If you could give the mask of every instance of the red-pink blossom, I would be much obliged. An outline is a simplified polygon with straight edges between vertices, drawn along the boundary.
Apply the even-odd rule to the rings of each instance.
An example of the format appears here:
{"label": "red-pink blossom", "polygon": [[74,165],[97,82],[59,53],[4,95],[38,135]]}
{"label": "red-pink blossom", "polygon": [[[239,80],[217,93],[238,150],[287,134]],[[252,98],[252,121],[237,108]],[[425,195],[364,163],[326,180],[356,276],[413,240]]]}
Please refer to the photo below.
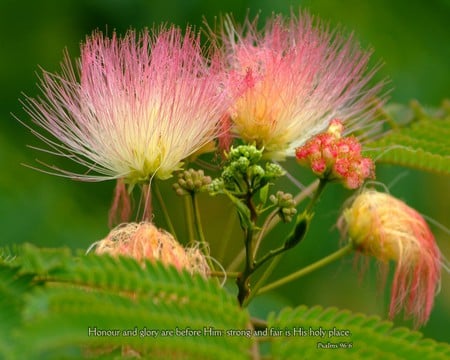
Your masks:
{"label": "red-pink blossom", "polygon": [[355,189],[361,186],[365,179],[369,178],[374,176],[374,165],[371,159],[363,157],[361,153],[361,146],[358,140],[354,136],[342,137],[344,129],[343,123],[335,119],[330,124],[328,130],[315,136],[302,146],[296,149],[296,158],[300,164],[310,167],[315,174],[322,178],[332,181],[340,181],[346,188]]}
{"label": "red-pink blossom", "polygon": [[62,66],[61,75],[44,72],[41,80],[42,98],[26,98],[26,109],[32,119],[44,132],[33,129],[33,133],[50,147],[53,154],[69,158],[85,167],[86,172],[78,173],[51,167],[55,173],[81,180],[96,181],[119,178],[130,184],[146,182],[152,177],[166,178],[181,167],[184,159],[202,148],[214,139],[220,130],[218,124],[229,105],[228,98],[221,89],[217,69],[218,57],[212,56],[210,60],[203,57],[199,37],[187,29],[185,35],[177,27],[151,32],[146,30],[138,34],[131,30],[122,38],[113,33],[111,39],[95,31],[81,47],[81,57],[74,67],[67,54]]}
{"label": "red-pink blossom", "polygon": [[331,120],[335,118],[344,119],[347,134],[361,129],[365,135],[369,135],[377,126],[375,111],[383,102],[379,94],[383,84],[368,85],[378,67],[370,69],[368,65],[371,52],[361,50],[352,35],[345,37],[338,29],[332,30],[325,24],[302,11],[297,17],[293,13],[288,20],[279,15],[271,17],[261,32],[257,30],[257,18],[253,22],[247,19],[244,27],[236,27],[230,19],[225,20],[221,36],[228,65],[228,87],[237,99],[229,110],[236,135],[249,143],[254,143],[259,147],[264,147],[266,154],[270,153],[273,158],[282,158],[286,155],[293,156],[295,148],[301,145],[313,136],[325,130]]}
{"label": "red-pink blossom", "polygon": [[339,222],[340,228],[353,244],[356,250],[366,255],[374,257],[386,266],[389,261],[394,261],[396,265],[392,286],[390,309],[389,313],[391,318],[396,314],[403,310],[406,317],[414,317],[416,327],[426,323],[432,310],[435,294],[439,286],[442,258],[432,233],[423,217],[416,211],[401,201],[388,194],[367,189],[357,196],[350,207],[345,210]]}

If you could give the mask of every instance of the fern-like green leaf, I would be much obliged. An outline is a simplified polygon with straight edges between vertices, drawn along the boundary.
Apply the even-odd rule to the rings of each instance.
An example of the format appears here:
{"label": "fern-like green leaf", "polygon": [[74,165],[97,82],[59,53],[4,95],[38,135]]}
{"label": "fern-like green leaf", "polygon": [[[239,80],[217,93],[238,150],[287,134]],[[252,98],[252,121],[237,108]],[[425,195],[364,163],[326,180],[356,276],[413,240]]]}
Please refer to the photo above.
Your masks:
{"label": "fern-like green leaf", "polygon": [[10,249],[0,249],[0,359],[7,359],[12,358],[14,350],[13,346],[14,342],[14,334],[21,325],[21,315],[25,303],[24,299],[26,295],[33,287],[33,276],[20,273],[20,267],[13,264],[14,262],[14,256]]}
{"label": "fern-like green leaf", "polygon": [[45,286],[36,288],[28,294],[22,313],[23,323],[15,338],[17,359],[51,359],[109,358],[133,356],[156,359],[184,358],[211,359],[249,359],[253,339],[240,336],[226,336],[225,331],[229,329],[245,329],[249,323],[248,313],[238,307],[236,300],[214,281],[155,263],[147,262],[144,267],[131,258],[112,258],[108,256],[72,256],[68,250],[39,250],[29,245],[22,248],[14,264],[20,267],[20,275],[33,276],[34,281],[44,282]]}
{"label": "fern-like green leaf", "polygon": [[[450,175],[450,115],[443,109],[432,112],[427,112],[418,105],[413,103],[411,109],[401,107],[394,112],[392,122],[396,126],[383,137],[375,141],[366,144],[366,149],[365,153],[381,163],[390,163],[442,174]],[[405,116],[407,124],[399,125],[405,122]]]}
{"label": "fern-like green leaf", "polygon": [[20,327],[21,321],[21,315],[24,304],[24,296],[31,288],[31,276],[21,276],[19,273],[18,268],[12,267],[0,262],[0,359],[7,359],[12,357],[13,349],[13,333]]}
{"label": "fern-like green leaf", "polygon": [[394,328],[391,322],[383,321],[376,317],[371,317],[333,308],[311,307],[301,306],[295,309],[286,309],[277,316],[273,314],[269,315],[268,329],[280,329],[284,335],[280,337],[271,337],[271,347],[273,359],[349,359],[406,359],[410,360],[441,359],[450,359],[450,345],[423,338],[421,333],[404,328]]}
{"label": "fern-like green leaf", "polygon": [[0,357],[7,359],[75,359],[87,358],[104,359],[140,358],[163,359],[241,359],[258,358],[256,342],[270,341],[270,349],[263,350],[272,359],[446,359],[450,358],[450,345],[423,338],[421,333],[404,328],[393,328],[392,323],[380,319],[333,308],[324,309],[320,307],[289,309],[269,316],[267,330],[253,336],[231,335],[227,331],[249,329],[249,314],[237,306],[236,300],[213,280],[209,280],[156,263],[146,263],[144,267],[133,259],[91,255],[73,256],[69,250],[43,250],[27,245],[20,248],[17,256],[0,259],[0,308],[1,322]]}

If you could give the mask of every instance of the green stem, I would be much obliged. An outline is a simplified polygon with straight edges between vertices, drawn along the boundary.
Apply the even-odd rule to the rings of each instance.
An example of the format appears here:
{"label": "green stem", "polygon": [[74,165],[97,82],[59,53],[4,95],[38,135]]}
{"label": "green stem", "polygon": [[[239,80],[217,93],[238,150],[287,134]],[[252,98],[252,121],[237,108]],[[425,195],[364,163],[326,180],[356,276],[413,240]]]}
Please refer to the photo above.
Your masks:
{"label": "green stem", "polygon": [[194,223],[199,240],[202,245],[206,245],[206,243],[201,222],[200,214],[197,197],[195,192],[191,192],[191,200],[193,212]]}
{"label": "green stem", "polygon": [[245,248],[242,248],[241,251],[240,251],[229,265],[227,268],[228,271],[235,271],[238,269],[245,257]]}
{"label": "green stem", "polygon": [[[269,253],[278,252],[275,254],[266,260],[272,259],[274,260],[270,262],[270,263],[266,270],[263,274],[253,286],[252,292],[249,295],[244,303],[244,307],[246,307],[250,302],[259,292],[259,290],[276,267],[282,257],[283,256],[280,256],[274,259],[273,258],[275,255],[282,254],[281,248],[278,249],[273,251]],[[261,263],[267,262],[264,258],[259,261],[259,266],[263,264]]]}
{"label": "green stem", "polygon": [[191,244],[195,242],[195,235],[193,221],[194,223],[192,212],[192,208],[190,203],[190,199],[186,196],[184,198],[185,215],[186,217],[186,223],[189,240],[189,244],[190,242]]}
{"label": "green stem", "polygon": [[267,321],[257,318],[253,317],[252,316],[251,321],[252,325],[255,330],[265,330],[267,327],[268,326]]}
{"label": "green stem", "polygon": [[254,247],[253,240],[253,228],[251,225],[246,231],[245,247],[245,251],[246,259],[244,271],[240,273],[237,278],[236,283],[238,287],[238,300],[240,305],[243,306],[250,293],[250,282],[249,280],[250,276],[253,272],[253,251]]}
{"label": "green stem", "polygon": [[277,217],[278,213],[278,209],[277,209],[273,211],[267,216],[267,217],[259,232],[255,247],[255,252],[257,252],[264,236],[264,235],[266,232],[269,225],[274,218]]}
{"label": "green stem", "polygon": [[254,271],[255,247],[254,230],[256,227],[257,219],[258,215],[252,200],[252,195],[250,191],[248,191],[246,199],[246,205],[250,212],[250,225],[246,228],[245,247],[245,266],[244,270],[238,277],[236,282],[238,287],[238,300],[240,305],[243,306],[246,300],[249,296],[251,292],[250,287],[250,277]]}
{"label": "green stem", "polygon": [[209,266],[211,270],[214,270],[214,265],[211,259],[208,249],[208,245],[206,242],[201,221],[200,213],[198,203],[197,197],[195,192],[191,192],[191,201],[192,205],[194,222],[196,229],[199,241],[201,245],[201,250],[205,256]]}
{"label": "green stem", "polygon": [[[260,289],[262,285],[272,273],[281,260],[283,252],[280,247],[273,256],[268,253],[269,258],[266,260],[272,260],[269,265],[254,286],[253,291],[247,299],[244,305],[248,304],[251,299],[255,296],[260,293]],[[296,204],[300,203],[307,197],[311,194],[311,191],[314,191],[313,197],[311,199],[306,208],[306,211],[311,211],[323,191],[327,181],[323,180],[317,180],[312,183],[299,194],[295,198]],[[266,227],[266,231],[270,231],[281,219],[277,217],[268,221],[267,228],[265,223],[262,228]],[[281,255],[276,257],[275,255]]]}
{"label": "green stem", "polygon": [[254,229],[250,228],[247,230],[246,249],[246,269],[253,269],[254,250],[253,235],[253,230]]}
{"label": "green stem", "polygon": [[142,187],[141,194],[143,206],[142,215],[142,219],[145,221],[152,221],[153,209],[152,207],[151,180],[149,184],[143,184]]}
{"label": "green stem", "polygon": [[225,258],[226,251],[230,244],[231,238],[232,240],[233,227],[236,216],[234,212],[232,211],[226,211],[228,212],[228,216],[223,234],[222,238],[219,244],[219,247],[216,252],[218,260],[223,261]]}
{"label": "green stem", "polygon": [[236,278],[238,277],[240,273],[238,272],[229,272],[215,271],[211,271],[209,274],[210,276],[215,277],[221,277],[232,278]]}
{"label": "green stem", "polygon": [[[268,234],[280,221],[280,217],[276,216],[278,210],[274,210],[271,214],[269,214],[264,223],[261,230],[260,235]],[[303,190],[298,194],[294,198],[296,205],[300,204],[304,200],[311,195],[311,193],[317,190],[319,184],[319,180],[315,180]],[[235,271],[243,261],[245,257],[245,249],[242,249],[237,255],[228,267],[228,271]],[[258,249],[261,241],[262,241],[262,237],[258,239],[255,248]]]}
{"label": "green stem", "polygon": [[247,302],[251,302],[252,298],[259,294],[259,290],[266,281],[268,278],[272,273],[282,258],[283,256],[280,255],[272,260],[267,268],[262,275],[255,284],[253,288],[253,292],[252,292],[247,300]]}
{"label": "green stem", "polygon": [[282,253],[287,250],[283,245],[282,247],[272,250],[271,250],[264,255],[259,261],[254,264],[254,270],[256,270],[269,260]]}
{"label": "green stem", "polygon": [[323,191],[325,187],[328,182],[326,179],[320,179],[317,187],[313,195],[313,197],[305,209],[305,212],[310,213],[312,209],[315,205]]}
{"label": "green stem", "polygon": [[299,270],[278,280],[259,289],[258,294],[261,294],[267,292],[310,273],[337,260],[345,255],[349,253],[353,250],[353,244],[349,243],[344,247],[331,254],[326,257],[311,264],[306,267]]}
{"label": "green stem", "polygon": [[177,239],[177,235],[176,234],[175,229],[171,220],[166,206],[160,191],[157,181],[154,182],[154,186],[153,188],[158,201],[161,207],[169,232]]}

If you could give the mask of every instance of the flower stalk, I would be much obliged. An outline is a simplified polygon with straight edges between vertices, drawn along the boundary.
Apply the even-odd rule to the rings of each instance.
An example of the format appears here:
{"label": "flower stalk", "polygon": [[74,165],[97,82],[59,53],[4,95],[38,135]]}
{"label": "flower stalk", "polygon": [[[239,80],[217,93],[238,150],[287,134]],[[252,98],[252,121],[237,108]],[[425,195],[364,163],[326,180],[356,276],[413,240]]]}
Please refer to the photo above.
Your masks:
{"label": "flower stalk", "polygon": [[270,251],[264,256],[263,256],[259,262],[260,266],[269,261],[269,265],[254,286],[253,291],[247,299],[246,304],[248,304],[252,298],[260,293],[260,289],[272,273],[282,258],[282,254],[287,250],[286,245],[290,243],[296,245],[301,241],[306,234],[307,227],[313,216],[312,210],[314,206],[318,201],[325,188],[327,181],[321,178],[318,182],[314,182],[306,189],[295,198],[299,201],[312,189],[315,189],[310,201],[302,214],[297,217],[297,224],[292,233],[288,237],[283,247]]}
{"label": "flower stalk", "polygon": [[353,248],[352,244],[347,244],[346,246],[327,256],[303,268],[280,279],[260,288],[257,293],[261,294],[269,291],[284,285],[297,279],[321,268],[339,259],[351,252]]}

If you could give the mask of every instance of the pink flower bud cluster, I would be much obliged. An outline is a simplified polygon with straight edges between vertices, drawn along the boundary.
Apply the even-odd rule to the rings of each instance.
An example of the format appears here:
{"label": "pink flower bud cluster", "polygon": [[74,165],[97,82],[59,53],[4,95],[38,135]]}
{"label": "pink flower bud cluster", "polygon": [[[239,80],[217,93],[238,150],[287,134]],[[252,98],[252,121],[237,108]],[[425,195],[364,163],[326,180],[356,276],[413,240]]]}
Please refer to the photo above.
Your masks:
{"label": "pink flower bud cluster", "polygon": [[347,188],[354,189],[360,187],[366,178],[372,178],[374,175],[374,165],[371,159],[362,156],[361,151],[361,144],[354,136],[342,137],[344,127],[341,121],[336,119],[331,121],[328,130],[315,136],[304,145],[296,149],[296,158],[300,164],[310,167],[315,174],[322,178],[339,181]]}

